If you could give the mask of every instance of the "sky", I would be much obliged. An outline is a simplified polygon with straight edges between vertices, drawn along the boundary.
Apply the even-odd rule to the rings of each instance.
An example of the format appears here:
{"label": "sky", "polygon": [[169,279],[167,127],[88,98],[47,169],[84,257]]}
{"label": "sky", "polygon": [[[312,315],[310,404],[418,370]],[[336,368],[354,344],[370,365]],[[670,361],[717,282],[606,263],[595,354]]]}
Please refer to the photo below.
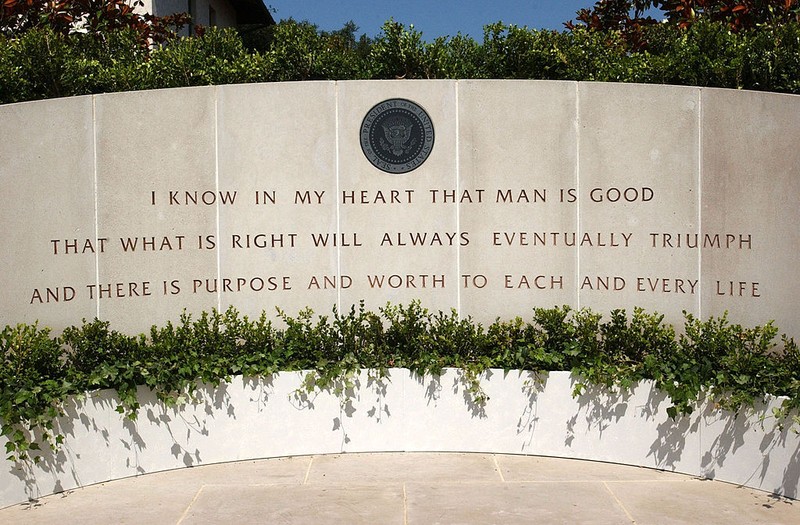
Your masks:
{"label": "sky", "polygon": [[424,40],[430,41],[440,36],[452,36],[460,32],[482,41],[484,25],[498,21],[538,29],[563,30],[563,23],[574,18],[577,10],[593,6],[596,0],[366,0],[265,0],[266,4],[274,9],[273,17],[277,20],[292,18],[299,21],[307,20],[317,25],[323,30],[333,30],[341,28],[347,21],[353,20],[359,28],[357,35],[364,33],[371,37],[378,34],[383,23],[390,18],[421,31]]}

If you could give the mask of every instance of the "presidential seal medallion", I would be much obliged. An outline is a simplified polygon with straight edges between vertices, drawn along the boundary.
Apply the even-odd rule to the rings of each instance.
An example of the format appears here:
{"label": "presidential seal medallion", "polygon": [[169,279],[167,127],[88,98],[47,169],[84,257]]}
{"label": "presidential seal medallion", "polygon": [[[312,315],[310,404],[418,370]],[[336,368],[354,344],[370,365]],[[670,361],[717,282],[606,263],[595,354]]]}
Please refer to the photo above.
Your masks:
{"label": "presidential seal medallion", "polygon": [[363,153],[373,166],[385,172],[399,174],[410,172],[425,162],[432,150],[434,142],[434,130],[432,122],[426,111],[416,103],[405,99],[389,99],[376,105],[367,113],[360,127],[360,142]]}

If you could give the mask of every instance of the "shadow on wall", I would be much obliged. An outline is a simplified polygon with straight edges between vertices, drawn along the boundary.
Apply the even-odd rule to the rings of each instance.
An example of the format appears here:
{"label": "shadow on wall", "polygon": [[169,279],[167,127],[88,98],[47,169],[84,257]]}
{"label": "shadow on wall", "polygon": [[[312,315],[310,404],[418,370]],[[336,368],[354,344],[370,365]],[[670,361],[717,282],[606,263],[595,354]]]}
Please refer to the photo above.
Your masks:
{"label": "shadow on wall", "polygon": [[525,436],[521,448],[522,453],[531,448],[540,418],[538,414],[538,404],[539,396],[546,390],[549,374],[529,371],[524,372],[520,371],[519,376],[522,380],[522,384],[520,390],[526,402],[523,411],[516,423],[516,432],[518,436]]}
{"label": "shadow on wall", "polygon": [[[595,433],[602,444],[604,433],[622,422],[638,420],[656,422],[657,437],[649,446],[647,457],[652,458],[656,467],[665,470],[685,472],[685,454],[688,449],[693,455],[698,448],[701,452],[698,474],[709,479],[717,479],[754,487],[796,499],[800,482],[800,449],[787,440],[796,436],[799,430],[777,420],[768,404],[762,403],[735,413],[722,409],[709,400],[703,399],[697,404],[701,408],[688,415],[680,416],[674,419],[665,417],[666,409],[672,403],[667,395],[650,384],[636,386],[629,391],[610,390],[601,386],[583,386],[582,393],[576,397],[579,411],[566,422],[567,436],[564,443],[567,448],[572,447],[579,427],[582,433]],[[773,461],[785,466],[777,483],[774,469],[769,469]],[[643,403],[638,389],[648,389]],[[753,469],[742,476],[742,468]],[[576,386],[580,381],[574,378],[571,385]]]}
{"label": "shadow on wall", "polygon": [[[765,489],[794,498],[798,498],[798,485],[800,481],[800,449],[795,447],[792,451],[788,438],[797,434],[798,430],[790,425],[784,425],[773,416],[768,405],[761,403],[736,415],[716,408],[710,403],[706,403],[703,416],[707,426],[715,429],[713,441],[704,447],[705,452],[701,459],[701,466],[706,476],[712,479],[719,477],[724,480],[724,469],[728,467],[729,457],[742,450],[745,457],[761,457],[760,462],[753,464],[752,471],[743,484],[758,480]],[[772,461],[785,465],[780,482],[776,485],[763,485],[769,474]],[[748,435],[761,436],[757,454],[747,448],[752,448],[752,440],[747,439]]]}
{"label": "shadow on wall", "polygon": [[[201,384],[195,392],[171,398],[171,404],[159,402],[155,393],[143,387],[138,390],[139,407],[136,420],[119,413],[120,401],[113,391],[101,391],[68,400],[52,431],[66,438],[56,453],[44,444],[41,433],[36,436],[43,449],[39,462],[7,462],[9,472],[19,481],[29,499],[108,479],[217,462],[301,453],[322,453],[315,446],[331,451],[360,451],[366,436],[377,437],[373,447],[392,435],[406,419],[429,410],[445,410],[452,415],[453,435],[464,433],[480,438],[471,450],[563,456],[641,465],[734,482],[796,498],[800,481],[800,450],[795,429],[778,426],[767,404],[735,415],[704,401],[692,415],[669,419],[665,412],[671,401],[650,382],[622,391],[583,385],[580,395],[570,397],[580,380],[566,374],[541,374],[525,371],[488,371],[480,377],[477,392],[475,377],[461,370],[449,371],[440,376],[422,376],[403,370],[389,370],[385,376],[366,371],[323,380],[314,372],[283,373],[260,378],[236,378],[217,387]],[[318,434],[324,440],[306,445],[289,436],[277,449],[267,442],[293,432],[311,437]],[[423,388],[424,398],[406,398],[407,385],[415,383]],[[499,444],[485,440],[487,430],[500,438]],[[365,420],[375,422],[375,429],[362,429]],[[238,441],[249,439],[256,444],[244,445]],[[309,412],[294,420],[292,414]],[[459,415],[459,404],[468,409]],[[409,446],[397,440],[393,446]],[[552,439],[564,435],[560,444]]]}
{"label": "shadow on wall", "polygon": [[364,411],[367,417],[379,424],[386,418],[391,418],[392,410],[386,399],[388,388],[392,380],[392,375],[390,370],[383,375],[374,370],[368,370],[365,378],[360,374],[353,372],[332,378],[323,378],[315,372],[306,372],[300,387],[290,393],[290,403],[298,410],[316,410],[316,399],[320,396],[334,397],[338,402],[338,414],[331,419],[331,431],[341,433],[340,449],[344,450],[346,445],[351,444],[351,437],[347,430],[348,426],[347,421],[352,420],[359,409]]}

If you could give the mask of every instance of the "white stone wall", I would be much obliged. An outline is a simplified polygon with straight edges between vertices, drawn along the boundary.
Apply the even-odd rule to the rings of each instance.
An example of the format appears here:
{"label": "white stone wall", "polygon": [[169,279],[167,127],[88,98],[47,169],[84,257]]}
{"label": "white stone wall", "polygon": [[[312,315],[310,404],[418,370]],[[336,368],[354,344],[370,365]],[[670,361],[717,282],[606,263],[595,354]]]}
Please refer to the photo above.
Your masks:
{"label": "white stone wall", "polygon": [[135,6],[134,9],[136,12],[145,13],[153,13],[153,6],[154,0],[142,0],[143,5],[139,6]]}
{"label": "white stone wall", "polygon": [[647,381],[635,387],[630,394],[614,395],[592,389],[573,399],[574,378],[564,371],[538,377],[528,372],[491,370],[480,381],[490,399],[483,408],[471,404],[458,370],[446,370],[441,377],[417,377],[402,369],[392,369],[386,378],[376,380],[363,371],[345,396],[338,397],[327,390],[309,395],[300,392],[304,372],[282,373],[260,381],[238,377],[216,389],[201,388],[196,403],[174,408],[165,407],[146,389],[140,389],[141,406],[136,421],[128,421],[115,411],[118,401],[110,391],[95,392],[82,400],[70,400],[55,429],[67,437],[57,456],[47,455],[36,465],[16,465],[6,461],[0,469],[0,507],[94,483],[158,471],[230,461],[297,455],[377,451],[506,453],[589,459],[667,470],[726,481],[795,498],[800,494],[800,436],[789,427],[779,428],[771,417],[773,403],[736,416],[703,403],[691,416],[670,420],[666,414],[667,400]]}
{"label": "white stone wall", "polygon": [[[602,311],[639,306],[664,313],[670,322],[682,325],[682,310],[703,317],[728,313],[731,321],[751,325],[774,320],[782,330],[798,336],[800,241],[795,195],[800,194],[800,149],[796,148],[799,96],[655,85],[489,80],[485,81],[363,81],[254,84],[112,94],[0,106],[0,203],[2,262],[0,324],[38,321],[57,330],[97,315],[119,329],[137,332],[189,312],[234,306],[251,316],[280,307],[292,314],[307,306],[323,314],[364,301],[369,308],[419,299],[428,309],[457,310],[482,322],[531,314],[531,308],[567,304]],[[420,167],[400,176],[375,169],[361,151],[360,130],[364,117],[378,102],[396,98],[409,99],[428,111],[436,134],[431,155]]]}
{"label": "white stone wall", "polygon": [[147,0],[150,5],[147,11],[157,16],[165,16],[177,13],[188,12],[190,11],[190,0]]}

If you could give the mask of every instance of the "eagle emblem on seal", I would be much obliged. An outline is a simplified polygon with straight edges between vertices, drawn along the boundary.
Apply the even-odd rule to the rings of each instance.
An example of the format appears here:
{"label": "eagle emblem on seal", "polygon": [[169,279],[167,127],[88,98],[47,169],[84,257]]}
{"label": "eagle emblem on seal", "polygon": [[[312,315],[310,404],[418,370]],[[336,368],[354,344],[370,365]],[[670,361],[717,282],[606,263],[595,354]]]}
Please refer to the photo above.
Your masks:
{"label": "eagle emblem on seal", "polygon": [[408,119],[401,117],[396,117],[387,120],[382,126],[385,135],[385,139],[380,139],[381,148],[385,151],[389,151],[394,155],[399,157],[408,153],[416,145],[416,139],[412,139],[413,123]]}

